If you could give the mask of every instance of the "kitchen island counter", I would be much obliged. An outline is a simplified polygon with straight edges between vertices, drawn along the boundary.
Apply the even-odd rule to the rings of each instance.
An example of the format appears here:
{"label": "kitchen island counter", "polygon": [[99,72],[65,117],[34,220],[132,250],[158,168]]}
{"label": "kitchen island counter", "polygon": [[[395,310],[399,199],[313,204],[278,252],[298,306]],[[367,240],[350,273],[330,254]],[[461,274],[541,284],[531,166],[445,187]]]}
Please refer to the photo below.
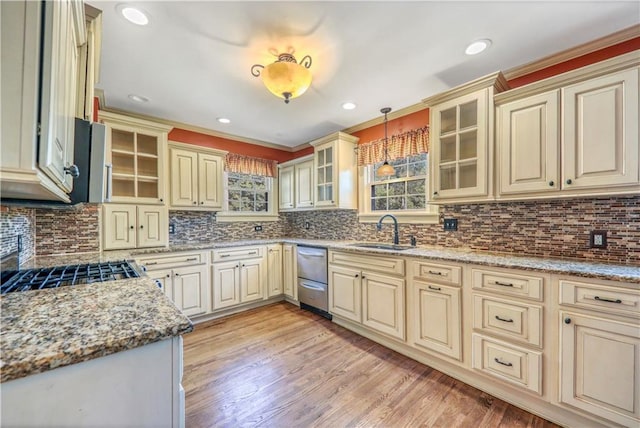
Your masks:
{"label": "kitchen island counter", "polygon": [[35,291],[11,293],[0,298],[0,322],[2,329],[0,336],[0,349],[2,353],[0,364],[0,381],[4,382],[143,346],[192,331],[194,325],[163,294],[151,278],[137,278]]}

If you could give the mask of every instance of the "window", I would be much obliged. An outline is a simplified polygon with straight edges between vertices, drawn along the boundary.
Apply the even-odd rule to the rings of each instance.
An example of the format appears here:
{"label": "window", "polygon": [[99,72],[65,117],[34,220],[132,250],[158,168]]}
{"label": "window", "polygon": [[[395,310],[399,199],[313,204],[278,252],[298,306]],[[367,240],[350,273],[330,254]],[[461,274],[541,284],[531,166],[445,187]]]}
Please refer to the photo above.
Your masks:
{"label": "window", "polygon": [[269,212],[270,204],[269,198],[271,183],[271,179],[268,177],[237,173],[228,173],[227,187],[228,203],[228,211],[235,212]]}
{"label": "window", "polygon": [[359,214],[360,220],[365,222],[376,221],[385,213],[392,213],[401,221],[415,223],[437,223],[437,207],[429,205],[427,196],[428,186],[428,153],[424,153],[403,158],[399,158],[388,162],[395,168],[395,175],[388,177],[378,177],[375,173],[382,163],[365,166],[361,175],[363,194],[361,198],[360,210]]}

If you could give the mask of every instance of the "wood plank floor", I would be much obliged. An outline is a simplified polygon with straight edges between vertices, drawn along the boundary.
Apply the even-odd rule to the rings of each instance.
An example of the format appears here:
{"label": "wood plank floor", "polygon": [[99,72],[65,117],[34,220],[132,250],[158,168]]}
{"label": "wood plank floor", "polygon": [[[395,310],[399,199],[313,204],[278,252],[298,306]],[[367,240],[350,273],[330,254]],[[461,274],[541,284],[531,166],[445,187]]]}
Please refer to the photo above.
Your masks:
{"label": "wood plank floor", "polygon": [[186,424],[187,428],[208,427],[415,427],[554,427],[551,423],[526,412],[334,324],[323,318],[284,302],[252,310],[197,326],[194,332],[184,336],[184,370],[183,385],[186,391]]}

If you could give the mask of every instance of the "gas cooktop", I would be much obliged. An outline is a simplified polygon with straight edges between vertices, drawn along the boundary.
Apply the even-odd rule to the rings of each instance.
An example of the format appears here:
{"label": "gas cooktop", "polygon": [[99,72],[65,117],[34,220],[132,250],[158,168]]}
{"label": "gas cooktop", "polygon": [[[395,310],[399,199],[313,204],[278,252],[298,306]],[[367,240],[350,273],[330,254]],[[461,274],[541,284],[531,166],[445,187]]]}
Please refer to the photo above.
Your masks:
{"label": "gas cooktop", "polygon": [[0,288],[0,296],[12,292],[44,289],[85,284],[130,278],[136,278],[140,275],[132,263],[124,260],[120,261],[73,265],[2,272],[2,276]]}

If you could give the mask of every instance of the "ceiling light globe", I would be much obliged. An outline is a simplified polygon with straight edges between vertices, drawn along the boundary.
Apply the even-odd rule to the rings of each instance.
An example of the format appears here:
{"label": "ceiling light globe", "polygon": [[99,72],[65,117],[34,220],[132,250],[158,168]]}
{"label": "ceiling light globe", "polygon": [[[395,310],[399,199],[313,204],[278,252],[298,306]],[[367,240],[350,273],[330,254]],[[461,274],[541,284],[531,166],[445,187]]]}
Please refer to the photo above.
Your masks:
{"label": "ceiling light globe", "polygon": [[[303,94],[310,86],[312,79],[312,75],[310,71],[302,65],[292,62],[279,61],[265,66],[262,75],[263,82],[269,91],[275,95],[286,100],[295,98]],[[290,94],[288,97],[284,94]]]}

